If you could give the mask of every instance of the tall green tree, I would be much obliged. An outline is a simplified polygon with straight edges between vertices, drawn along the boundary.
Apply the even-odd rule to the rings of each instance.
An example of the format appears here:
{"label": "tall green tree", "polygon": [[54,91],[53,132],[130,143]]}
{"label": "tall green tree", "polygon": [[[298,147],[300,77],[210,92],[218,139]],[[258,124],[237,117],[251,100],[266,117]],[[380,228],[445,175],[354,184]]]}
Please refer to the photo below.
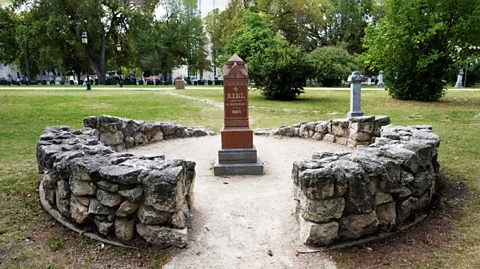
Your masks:
{"label": "tall green tree", "polygon": [[275,36],[267,22],[269,19],[267,14],[263,13],[255,13],[247,10],[244,14],[242,18],[243,23],[241,27],[235,31],[235,32],[227,41],[225,47],[226,55],[222,55],[222,62],[225,63],[231,55],[236,54],[246,62],[249,62],[251,57],[256,53],[263,52],[266,48],[280,44],[282,41],[281,37]]}
{"label": "tall green tree", "polygon": [[370,25],[367,29],[364,41],[364,46],[368,51],[361,56],[362,63],[372,70],[383,70],[386,84],[390,95],[397,99],[430,101],[437,100],[443,96],[449,71],[457,61],[461,61],[473,53],[472,47],[480,45],[480,2],[476,0],[440,0],[436,1],[416,0],[385,0],[386,17],[376,25]]}

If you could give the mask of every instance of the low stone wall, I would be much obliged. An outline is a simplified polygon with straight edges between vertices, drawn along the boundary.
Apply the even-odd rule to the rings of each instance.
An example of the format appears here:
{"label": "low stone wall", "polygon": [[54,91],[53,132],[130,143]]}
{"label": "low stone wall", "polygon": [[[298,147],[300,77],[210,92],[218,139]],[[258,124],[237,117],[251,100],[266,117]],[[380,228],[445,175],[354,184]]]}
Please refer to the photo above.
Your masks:
{"label": "low stone wall", "polygon": [[[359,146],[350,153],[316,153],[311,159],[294,163],[292,173],[296,211],[300,224],[300,239],[305,245],[324,246],[337,242],[347,241],[374,234],[383,230],[392,229],[408,220],[418,211],[424,209],[430,202],[435,191],[436,176],[439,171],[439,164],[437,160],[437,149],[440,143],[439,137],[433,133],[431,126],[415,126],[405,127],[388,125],[381,127],[379,134],[374,143],[368,146]],[[378,125],[365,124],[361,121],[350,121],[348,137],[352,139],[351,126],[356,127],[356,132],[363,130],[376,134]],[[336,139],[346,127],[346,123],[335,124],[332,120],[332,129]]]}
{"label": "low stone wall", "polygon": [[[164,247],[172,246],[183,247],[187,244],[187,225],[193,205],[193,185],[195,177],[195,163],[183,160],[164,161],[164,155],[139,157],[126,153],[116,153],[97,139],[98,135],[116,132],[122,132],[130,126],[143,126],[145,131],[150,124],[110,117],[91,117],[85,120],[87,126],[93,126],[93,122],[99,122],[100,131],[84,130],[71,130],[67,127],[46,127],[37,146],[37,159],[39,172],[43,174],[42,184],[46,198],[52,207],[56,207],[63,216],[87,230],[93,230],[105,236],[114,235],[121,241],[128,241],[138,236],[151,243]],[[171,124],[175,128],[180,129],[177,125]],[[162,133],[167,129],[162,127]],[[138,134],[138,130],[131,132]]]}
{"label": "low stone wall", "polygon": [[111,147],[117,152],[140,145],[145,145],[152,142],[176,138],[197,137],[215,134],[214,130],[208,128],[188,126],[188,127],[170,122],[148,122],[104,115],[99,117],[95,116],[89,117],[84,119],[84,127],[94,129],[93,135],[106,145]]}
{"label": "low stone wall", "polygon": [[290,126],[281,126],[278,130],[262,129],[255,130],[255,135],[276,135],[292,137],[311,138],[318,140],[323,140],[327,142],[342,144],[353,148],[359,145],[368,145],[374,142],[376,137],[380,136],[380,128],[389,124],[391,119],[387,116],[364,116],[362,117],[340,119],[335,119],[327,121],[309,122],[300,123]]}

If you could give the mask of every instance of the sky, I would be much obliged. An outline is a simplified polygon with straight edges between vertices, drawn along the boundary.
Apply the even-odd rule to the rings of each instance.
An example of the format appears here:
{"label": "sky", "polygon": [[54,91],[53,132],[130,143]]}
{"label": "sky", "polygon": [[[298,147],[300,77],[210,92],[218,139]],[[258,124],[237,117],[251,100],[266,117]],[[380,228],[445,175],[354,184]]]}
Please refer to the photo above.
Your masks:
{"label": "sky", "polygon": [[230,0],[198,0],[199,6],[201,2],[201,6],[202,18],[203,18],[212,10],[215,2],[215,8],[219,8],[220,10],[224,10],[226,7],[229,1]]}

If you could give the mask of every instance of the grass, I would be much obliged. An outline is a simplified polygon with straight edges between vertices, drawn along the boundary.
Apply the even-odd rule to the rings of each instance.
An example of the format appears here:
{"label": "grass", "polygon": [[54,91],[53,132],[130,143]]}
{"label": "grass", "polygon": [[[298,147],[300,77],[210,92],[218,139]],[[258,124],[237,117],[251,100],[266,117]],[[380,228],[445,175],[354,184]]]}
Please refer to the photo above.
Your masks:
{"label": "grass", "polygon": [[[24,267],[59,268],[70,267],[78,262],[79,257],[90,257],[89,262],[79,266],[87,268],[96,264],[102,264],[119,255],[125,258],[123,262],[138,262],[135,252],[130,256],[123,250],[115,248],[98,249],[98,243],[85,241],[59,227],[41,210],[37,196],[38,176],[36,171],[35,146],[44,127],[51,125],[67,125],[73,128],[82,128],[83,117],[106,114],[150,121],[171,121],[187,125],[200,125],[220,131],[223,125],[223,112],[217,105],[223,104],[223,91],[219,90],[151,91],[118,91],[97,89],[87,91],[77,88],[68,91],[16,90],[0,90],[0,209],[2,213],[0,220],[0,265],[5,268]],[[389,115],[394,125],[430,124],[442,140],[439,155],[442,176],[452,182],[465,182],[470,192],[470,198],[465,202],[453,200],[449,203],[458,203],[466,213],[459,220],[447,220],[455,223],[453,234],[443,235],[449,237],[451,247],[433,249],[429,259],[416,262],[415,267],[425,268],[429,267],[474,268],[480,266],[480,244],[480,210],[480,120],[472,119],[480,113],[480,91],[450,91],[441,101],[432,103],[400,101],[390,98],[385,91],[363,91],[362,96],[362,109],[366,115]],[[252,128],[276,127],[307,121],[314,121],[345,117],[349,109],[349,91],[321,91],[307,90],[298,100],[290,102],[264,100],[258,91],[250,91],[249,102]],[[145,266],[156,267],[168,260],[164,254],[151,251],[143,254]],[[395,267],[395,261],[382,257],[376,261],[378,265]]]}

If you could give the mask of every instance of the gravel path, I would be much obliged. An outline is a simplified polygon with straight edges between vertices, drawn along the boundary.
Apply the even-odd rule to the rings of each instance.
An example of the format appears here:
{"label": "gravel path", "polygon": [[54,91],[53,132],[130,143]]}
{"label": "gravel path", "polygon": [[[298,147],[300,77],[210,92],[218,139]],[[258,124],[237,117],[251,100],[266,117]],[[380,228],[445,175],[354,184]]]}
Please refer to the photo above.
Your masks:
{"label": "gravel path", "polygon": [[209,137],[169,140],[128,151],[137,155],[165,153],[167,159],[175,159],[179,158],[196,161],[195,202],[189,232],[189,246],[183,250],[170,249],[173,260],[163,268],[249,268],[336,268],[327,255],[323,252],[303,254],[297,252],[298,225],[293,214],[291,170],[294,161],[310,158],[312,153],[320,151],[349,151],[349,149],[339,145],[316,141],[291,138],[255,137],[254,142],[258,150],[258,155],[264,162],[264,176],[241,176],[213,177],[213,164],[217,157],[217,151],[222,147],[219,135]]}

